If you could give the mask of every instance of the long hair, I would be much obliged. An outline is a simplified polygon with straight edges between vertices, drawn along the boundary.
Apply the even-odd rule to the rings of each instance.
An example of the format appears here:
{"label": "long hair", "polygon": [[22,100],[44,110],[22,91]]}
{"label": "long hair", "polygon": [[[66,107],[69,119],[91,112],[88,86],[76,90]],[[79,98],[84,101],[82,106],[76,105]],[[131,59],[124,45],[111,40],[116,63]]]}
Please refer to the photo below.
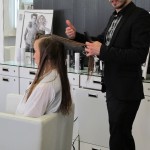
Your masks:
{"label": "long hair", "polygon": [[55,68],[60,76],[61,83],[62,89],[62,99],[59,110],[62,114],[67,115],[71,111],[72,99],[71,100],[70,86],[67,73],[66,58],[66,51],[64,47],[64,44],[54,38],[52,37],[54,36],[50,36],[46,37],[43,37],[35,40],[41,40],[39,41],[40,57],[40,61],[38,66],[38,70],[33,82],[29,90],[27,97],[28,98],[31,94],[36,85],[42,80],[42,75],[43,77],[46,68],[48,68],[48,66],[51,66],[51,68]]}

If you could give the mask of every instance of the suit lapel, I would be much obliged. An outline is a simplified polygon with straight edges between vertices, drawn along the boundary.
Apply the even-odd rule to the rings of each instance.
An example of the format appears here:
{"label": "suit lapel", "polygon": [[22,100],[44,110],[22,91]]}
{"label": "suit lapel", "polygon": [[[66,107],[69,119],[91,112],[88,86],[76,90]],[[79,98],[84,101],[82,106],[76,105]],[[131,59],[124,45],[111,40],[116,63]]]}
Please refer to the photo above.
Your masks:
{"label": "suit lapel", "polygon": [[130,16],[133,11],[134,13],[134,11],[136,7],[137,6],[133,5],[135,7],[131,7],[128,11],[127,9],[128,12],[122,17],[115,30],[110,43],[109,47],[113,46],[112,45],[112,42],[113,44],[116,38],[118,33],[123,25],[127,20],[129,16]]}

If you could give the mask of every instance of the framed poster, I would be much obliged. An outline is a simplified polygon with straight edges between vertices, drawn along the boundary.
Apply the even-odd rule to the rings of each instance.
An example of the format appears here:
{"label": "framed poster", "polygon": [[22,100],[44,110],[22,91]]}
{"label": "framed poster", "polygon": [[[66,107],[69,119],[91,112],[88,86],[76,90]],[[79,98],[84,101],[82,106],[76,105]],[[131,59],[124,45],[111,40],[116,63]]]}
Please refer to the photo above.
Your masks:
{"label": "framed poster", "polygon": [[[35,40],[36,33],[41,32],[39,33],[48,34],[52,33],[52,28],[53,14],[53,10],[20,10],[18,13],[17,25],[16,38],[16,45],[15,54],[15,58],[17,62],[24,62],[25,56],[25,52],[29,52],[28,55],[32,52],[34,40]],[[30,64],[31,62],[29,61],[28,63]]]}

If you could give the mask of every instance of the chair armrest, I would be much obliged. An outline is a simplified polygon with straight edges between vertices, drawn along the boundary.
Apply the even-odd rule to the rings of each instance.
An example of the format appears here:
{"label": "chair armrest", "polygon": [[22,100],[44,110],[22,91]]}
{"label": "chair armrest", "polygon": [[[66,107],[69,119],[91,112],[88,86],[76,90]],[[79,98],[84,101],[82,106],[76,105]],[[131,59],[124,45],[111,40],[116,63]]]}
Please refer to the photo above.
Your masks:
{"label": "chair armrest", "polygon": [[60,113],[53,113],[42,116],[38,118],[27,117],[13,114],[11,114],[0,112],[0,149],[5,150],[49,150],[47,149],[56,150],[63,150],[61,149],[69,150],[71,149],[72,135],[73,123],[74,109],[71,114],[67,116],[64,116]]}
{"label": "chair armrest", "polygon": [[[51,136],[51,140],[49,140],[49,143],[52,144],[53,140],[54,133],[56,132],[57,116],[57,112],[56,114],[54,113],[48,115],[42,116],[38,118],[34,118],[16,115],[14,114],[9,114],[0,112],[0,145],[1,149],[6,150],[14,149],[16,150],[41,150],[43,146],[44,147],[44,143],[46,138],[50,139]],[[45,145],[46,148],[48,146],[46,145]],[[28,143],[25,142],[28,141]]]}

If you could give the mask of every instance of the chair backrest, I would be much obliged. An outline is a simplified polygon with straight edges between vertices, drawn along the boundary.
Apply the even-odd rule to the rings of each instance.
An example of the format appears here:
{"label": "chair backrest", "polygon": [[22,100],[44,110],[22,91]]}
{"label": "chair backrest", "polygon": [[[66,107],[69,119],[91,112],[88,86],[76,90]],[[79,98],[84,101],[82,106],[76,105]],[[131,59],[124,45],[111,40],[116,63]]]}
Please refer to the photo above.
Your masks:
{"label": "chair backrest", "polygon": [[[53,113],[42,116],[38,118],[26,117],[13,114],[10,114],[10,111],[14,113],[13,109],[15,108],[14,104],[13,104],[13,108],[9,109],[9,113],[1,113],[0,111],[0,149],[5,150],[71,150],[72,136],[73,127],[74,109],[74,104],[72,110],[73,110],[71,114],[67,116],[64,116],[60,113]],[[18,96],[16,95],[10,94],[8,97],[7,105],[8,104],[9,99],[12,104],[13,102],[12,103],[11,95],[13,99],[14,98]],[[19,94],[17,100],[21,98]],[[16,99],[15,103],[17,104],[18,103]],[[6,109],[10,108],[10,106]]]}
{"label": "chair backrest", "polygon": [[[53,114],[57,115],[57,119],[55,124],[54,127],[55,125],[53,132],[52,130],[48,130],[50,129],[48,124],[43,124],[43,132],[44,130],[43,134],[47,136],[52,134],[53,135],[53,139],[52,142],[49,138],[45,137],[45,140],[43,137],[43,143],[42,147],[44,147],[40,150],[49,150],[48,147],[50,147],[50,150],[71,150],[72,142],[73,127],[74,113],[74,105],[73,103],[72,109],[72,113],[70,115],[66,116],[65,116],[60,113],[55,113]],[[53,133],[53,134],[51,133],[52,131]]]}
{"label": "chair backrest", "polygon": [[19,102],[23,97],[23,95],[11,93],[9,93],[8,95],[7,93],[6,100],[6,108],[5,112],[14,114],[19,103]]}

